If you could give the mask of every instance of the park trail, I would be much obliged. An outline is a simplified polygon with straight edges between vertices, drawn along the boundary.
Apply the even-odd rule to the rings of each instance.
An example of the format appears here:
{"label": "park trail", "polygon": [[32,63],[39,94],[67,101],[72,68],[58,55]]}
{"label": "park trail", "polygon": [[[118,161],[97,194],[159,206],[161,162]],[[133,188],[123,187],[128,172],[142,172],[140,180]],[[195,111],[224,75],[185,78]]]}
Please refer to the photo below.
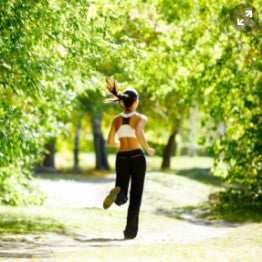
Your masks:
{"label": "park trail", "polygon": [[[53,233],[21,234],[14,235],[2,234],[0,241],[0,261],[19,261],[29,261],[33,258],[44,259],[43,261],[53,261],[54,256],[62,252],[74,252],[88,247],[111,246],[144,245],[163,243],[191,243],[207,239],[223,237],[240,225],[221,221],[207,222],[197,218],[191,213],[185,210],[181,210],[172,215],[178,215],[182,219],[176,220],[170,220],[170,224],[165,226],[161,232],[152,232],[149,234],[140,228],[138,238],[131,240],[123,240],[123,232],[115,232],[96,235],[92,235],[79,232],[73,235],[69,235]],[[54,180],[50,179],[36,179],[33,184],[48,195],[44,205],[49,206],[65,207],[92,208],[102,208],[103,201],[110,189],[114,187],[114,174],[110,174],[105,177],[86,179],[76,177],[72,178],[63,178]],[[141,212],[161,213],[166,211],[155,208],[153,203],[155,202],[154,195],[157,192],[158,197],[164,201],[167,196],[171,199],[175,199],[178,195],[179,185],[168,183],[161,183],[162,189],[157,181],[161,173],[153,172],[147,175],[153,178],[146,181],[144,191]],[[127,210],[127,205],[120,206],[112,205],[109,209],[122,210]]]}

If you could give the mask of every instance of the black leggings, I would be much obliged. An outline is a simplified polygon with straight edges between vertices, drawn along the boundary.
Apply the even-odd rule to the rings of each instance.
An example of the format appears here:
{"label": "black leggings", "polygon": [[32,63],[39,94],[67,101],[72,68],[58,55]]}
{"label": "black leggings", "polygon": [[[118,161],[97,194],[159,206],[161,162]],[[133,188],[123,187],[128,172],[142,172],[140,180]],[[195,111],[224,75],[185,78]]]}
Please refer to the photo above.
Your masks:
{"label": "black leggings", "polygon": [[124,231],[125,236],[130,237],[136,237],[138,230],[139,214],[144,184],[144,180],[146,171],[146,160],[143,149],[136,149],[130,151],[118,152],[116,158],[116,181],[115,186],[120,186],[121,190],[116,199],[115,202],[117,205],[121,205],[127,202],[128,198],[127,196],[130,177],[131,177],[131,181],[130,200],[128,210],[126,227]]}

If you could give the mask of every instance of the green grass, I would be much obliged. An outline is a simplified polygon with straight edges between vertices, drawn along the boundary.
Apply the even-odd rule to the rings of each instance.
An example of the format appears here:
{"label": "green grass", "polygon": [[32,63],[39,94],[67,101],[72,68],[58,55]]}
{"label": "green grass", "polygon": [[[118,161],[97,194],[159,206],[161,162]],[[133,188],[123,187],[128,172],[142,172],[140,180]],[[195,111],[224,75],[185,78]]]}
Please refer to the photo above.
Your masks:
{"label": "green grass", "polygon": [[[194,156],[196,157],[182,156],[171,157],[171,163],[170,170],[186,170],[194,168],[212,168],[213,159],[210,157]],[[73,154],[68,152],[63,153],[57,152],[55,158],[56,166],[59,171],[63,171],[72,172],[73,164]],[[95,154],[92,152],[88,153],[79,153],[79,160],[80,168],[85,172],[93,170],[95,167]],[[156,171],[160,169],[162,161],[162,157],[158,156],[146,156],[147,160],[147,171]],[[115,160],[116,154],[108,154],[108,162],[111,169],[113,170],[115,166]]]}
{"label": "green grass", "polygon": [[222,220],[230,222],[261,222],[262,220],[262,203],[253,204],[249,203],[236,204],[232,203],[216,203],[218,204],[208,205],[206,207],[207,211],[203,213],[200,217],[205,219],[212,220]]}
{"label": "green grass", "polygon": [[46,208],[40,207],[20,207],[0,206],[0,223],[1,225],[0,229],[0,233],[9,233],[13,234],[20,233],[49,232],[65,233],[67,229],[66,225],[60,220],[55,217],[53,212],[49,212]]}
{"label": "green grass", "polygon": [[161,213],[166,216],[170,218],[174,218],[184,220],[183,216],[185,213],[189,214],[197,219],[203,219],[207,223],[214,221],[222,221],[234,223],[262,223],[262,204],[253,205],[251,204],[244,204],[240,205],[231,203],[220,203],[212,204],[207,202],[202,204],[192,206],[192,205],[180,207],[174,207],[168,210],[160,209],[158,213]]}
{"label": "green grass", "polygon": [[[126,217],[126,212],[119,210],[105,210],[98,208],[69,208],[47,207],[44,206],[40,207],[17,207],[3,206],[2,204],[0,215],[0,225],[1,223],[0,233],[25,233],[23,234],[40,232],[73,233],[80,233],[93,234],[118,232],[122,232],[125,225]],[[149,232],[162,229],[158,227],[155,229],[154,224],[160,225],[170,221],[166,217],[159,215],[141,212],[141,226],[145,232]]]}
{"label": "green grass", "polygon": [[[1,206],[0,220],[1,224],[0,232],[15,233],[27,233],[46,232],[69,233],[75,232],[82,229],[88,232],[98,232],[101,230],[107,230],[106,225],[108,225],[107,221],[110,219],[113,214],[112,212],[103,213],[102,210],[93,208],[91,209],[86,208],[86,209],[61,208],[53,207],[19,207]],[[118,212],[114,212],[114,218],[116,223],[120,221],[122,215]],[[100,220],[97,220],[98,216]],[[122,214],[123,219],[124,214]]]}

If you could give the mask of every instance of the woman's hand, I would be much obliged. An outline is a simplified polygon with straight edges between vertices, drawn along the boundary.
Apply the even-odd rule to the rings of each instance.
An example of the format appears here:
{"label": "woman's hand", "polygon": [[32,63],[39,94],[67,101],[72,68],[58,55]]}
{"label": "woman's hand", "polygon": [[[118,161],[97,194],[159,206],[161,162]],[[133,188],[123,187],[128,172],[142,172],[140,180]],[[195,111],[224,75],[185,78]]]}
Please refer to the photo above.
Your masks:
{"label": "woman's hand", "polygon": [[147,151],[147,152],[150,156],[154,155],[155,151],[155,149],[151,148],[150,147]]}

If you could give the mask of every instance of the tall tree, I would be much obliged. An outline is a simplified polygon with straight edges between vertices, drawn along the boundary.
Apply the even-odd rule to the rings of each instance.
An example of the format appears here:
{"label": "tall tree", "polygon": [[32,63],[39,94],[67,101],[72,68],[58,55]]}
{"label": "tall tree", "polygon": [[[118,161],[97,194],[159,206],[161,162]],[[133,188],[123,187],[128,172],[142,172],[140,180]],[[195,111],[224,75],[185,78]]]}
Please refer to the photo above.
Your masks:
{"label": "tall tree", "polygon": [[194,156],[196,153],[195,134],[196,130],[197,110],[198,106],[197,107],[197,102],[195,102],[190,109],[190,145],[188,150],[189,152],[187,153],[191,156]]}
{"label": "tall tree", "polygon": [[99,170],[103,169],[107,170],[110,168],[109,167],[107,159],[107,152],[103,135],[101,131],[101,127],[102,113],[100,112],[93,114],[92,119],[92,126],[94,138],[95,151],[96,157],[96,169]]}
{"label": "tall tree", "polygon": [[76,126],[75,136],[74,141],[74,171],[80,171],[79,160],[79,145],[80,135],[81,125],[78,123]]}
{"label": "tall tree", "polygon": [[80,94],[77,99],[77,103],[79,107],[84,112],[90,116],[93,134],[94,140],[94,144],[96,159],[96,169],[98,170],[105,169],[109,169],[107,158],[107,151],[106,147],[105,142],[101,128],[101,124],[103,113],[108,106],[103,103],[104,98],[101,93],[100,89],[97,88],[96,90],[87,90]]}

